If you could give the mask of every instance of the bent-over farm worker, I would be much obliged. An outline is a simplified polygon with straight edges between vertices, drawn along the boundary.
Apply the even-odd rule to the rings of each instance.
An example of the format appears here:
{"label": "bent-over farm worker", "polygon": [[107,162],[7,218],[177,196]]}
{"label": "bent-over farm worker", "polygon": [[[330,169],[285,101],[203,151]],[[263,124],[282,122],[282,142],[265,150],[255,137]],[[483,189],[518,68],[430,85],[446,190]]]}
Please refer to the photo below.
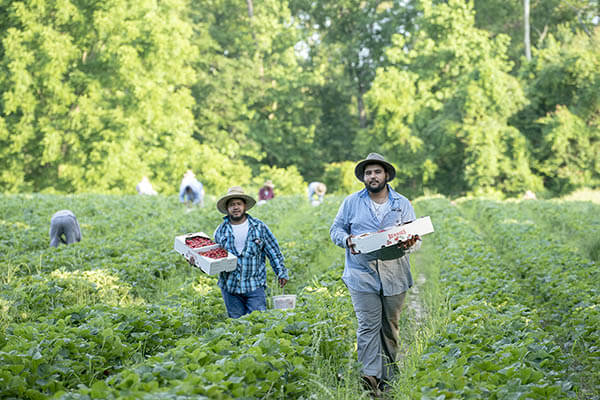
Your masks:
{"label": "bent-over farm worker", "polygon": [[265,202],[274,198],[274,186],[271,180],[267,180],[264,184],[259,190],[258,194],[258,198],[259,202]]}
{"label": "bent-over farm worker", "polygon": [[136,190],[138,194],[145,195],[157,195],[157,192],[153,189],[152,185],[147,176],[143,176],[141,180],[136,186]]}
{"label": "bent-over farm worker", "polygon": [[181,182],[179,190],[179,201],[182,203],[186,202],[190,202],[193,204],[198,204],[202,207],[203,206],[204,192],[203,186],[197,179],[195,175],[191,170],[187,170]]}
{"label": "bent-over farm worker", "polygon": [[364,233],[375,232],[388,227],[410,222],[416,219],[414,210],[408,199],[392,189],[387,183],[395,178],[396,169],[379,154],[371,153],[355,166],[355,176],[364,184],[365,188],[346,197],[342,203],[330,229],[330,235],[333,242],[346,250],[344,271],[342,278],[349,290],[358,324],[357,333],[357,347],[358,359],[362,366],[362,382],[372,395],[379,396],[382,390],[388,389],[390,380],[397,369],[397,352],[399,341],[398,324],[407,290],[413,285],[408,253],[420,248],[420,239],[417,235],[395,245],[365,254],[356,251],[353,238]]}
{"label": "bent-over farm worker", "polygon": [[221,224],[216,228],[214,236],[216,243],[237,257],[237,267],[234,271],[220,273],[218,282],[229,318],[238,318],[255,310],[266,311],[266,297],[265,293],[267,272],[266,267],[266,257],[268,257],[273,270],[278,279],[279,286],[284,287],[288,281],[288,272],[284,264],[284,259],[277,241],[273,234],[264,222],[247,214],[248,210],[256,204],[255,199],[245,193],[240,186],[233,186],[217,202],[216,206],[219,212],[225,215]]}
{"label": "bent-over farm worker", "polygon": [[307,190],[309,202],[315,205],[321,204],[324,196],[327,190],[327,188],[325,184],[321,182],[311,182],[308,186]]}
{"label": "bent-over farm worker", "polygon": [[64,244],[70,244],[81,241],[81,231],[76,217],[72,211],[68,210],[59,210],[51,218],[49,236],[50,234],[50,247],[58,247],[61,242]]}

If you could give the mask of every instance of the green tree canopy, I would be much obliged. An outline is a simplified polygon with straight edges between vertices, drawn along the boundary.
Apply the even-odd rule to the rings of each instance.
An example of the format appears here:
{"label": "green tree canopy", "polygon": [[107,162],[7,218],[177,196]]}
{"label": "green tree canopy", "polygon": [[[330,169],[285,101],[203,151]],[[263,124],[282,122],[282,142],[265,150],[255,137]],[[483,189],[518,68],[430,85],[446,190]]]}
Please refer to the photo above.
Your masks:
{"label": "green tree canopy", "polygon": [[527,84],[527,94],[532,103],[515,117],[513,123],[528,137],[536,159],[536,169],[544,178],[546,187],[556,193],[564,193],[583,186],[597,187],[600,183],[600,68],[600,29],[596,28],[592,37],[581,31],[574,33],[563,27],[556,36],[550,35],[540,50],[534,51],[533,61],[522,69],[521,74]]}
{"label": "green tree canopy", "polygon": [[544,187],[558,194],[582,186],[598,186],[598,19],[600,8],[598,0],[566,0],[530,1],[533,51],[531,62],[522,58],[523,4],[496,0],[393,0],[389,1],[257,0],[162,0],[87,2],[71,0],[0,0],[0,190],[4,192],[34,192],[38,191],[131,193],[144,174],[161,193],[174,193],[185,170],[192,169],[210,193],[221,193],[233,184],[255,186],[272,174],[281,189],[294,192],[297,186],[314,180],[325,181],[332,192],[353,187],[352,176],[340,171],[372,151],[381,152],[399,167],[398,183],[408,195],[432,191],[450,194],[502,192],[509,195]]}
{"label": "green tree canopy", "polygon": [[408,41],[398,34],[395,38],[395,45],[387,51],[392,66],[380,70],[368,98],[375,120],[372,130],[359,138],[355,144],[370,148],[378,148],[399,165],[398,181],[406,190],[420,192],[426,187],[433,188],[445,193],[501,191],[505,193],[516,193],[529,189],[536,189],[541,185],[530,171],[526,140],[515,128],[508,125],[507,120],[527,103],[518,81],[509,74],[511,66],[506,57],[508,38],[501,35],[491,39],[488,33],[474,27],[474,14],[468,3],[451,0],[446,4],[433,5],[424,1],[423,16],[417,23],[419,30]]}
{"label": "green tree canopy", "polygon": [[[597,18],[600,13],[600,2],[596,0],[552,0],[536,1],[530,0],[530,40],[534,47],[541,46],[548,35],[557,33],[561,26],[568,26],[572,29],[587,30],[591,32],[594,26],[598,24]],[[474,0],[475,20],[477,27],[488,31],[494,36],[500,34],[509,35],[511,39],[507,54],[516,66],[520,65],[524,55],[524,22],[523,1],[489,0]]]}
{"label": "green tree canopy", "polygon": [[2,20],[2,58],[0,62],[2,95],[0,106],[0,163],[1,167],[0,184],[9,191],[41,190],[50,186],[63,191],[122,191],[124,187],[134,187],[142,174],[152,175],[151,171],[162,169],[173,173],[186,157],[184,149],[192,148],[191,134],[193,123],[191,110],[193,101],[188,88],[194,77],[190,64],[196,51],[190,42],[191,26],[184,18],[185,2],[177,0],[153,1],[114,0],[90,4],[70,1],[35,1],[12,2],[3,8],[8,12]]}

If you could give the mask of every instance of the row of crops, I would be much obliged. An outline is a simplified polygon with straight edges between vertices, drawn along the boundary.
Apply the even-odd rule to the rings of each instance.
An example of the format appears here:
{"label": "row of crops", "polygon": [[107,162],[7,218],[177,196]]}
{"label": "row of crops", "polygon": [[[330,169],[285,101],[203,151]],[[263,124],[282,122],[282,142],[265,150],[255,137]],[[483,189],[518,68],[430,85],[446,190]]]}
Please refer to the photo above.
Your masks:
{"label": "row of crops", "polygon": [[[267,223],[279,239],[292,278],[285,291],[298,294],[297,309],[288,312],[272,310],[235,320],[227,319],[215,278],[192,268],[172,250],[174,236],[199,230],[210,234],[221,220],[210,200],[205,208],[188,211],[175,197],[18,195],[0,197],[0,398],[31,399],[254,399],[368,399],[359,384],[355,350],[355,321],[349,296],[341,280],[344,253],[330,243],[328,229],[342,198],[330,197],[320,207],[311,207],[303,197],[278,198],[250,212]],[[389,397],[399,399],[487,398],[506,399],[600,399],[599,275],[595,250],[600,240],[600,206],[589,202],[534,201],[504,202],[465,198],[455,204],[441,197],[415,200],[417,215],[431,215],[436,229],[413,259],[414,274],[419,286],[412,291],[403,320],[402,366]],[[82,227],[83,242],[54,249],[48,248],[48,230],[51,213],[67,207],[75,212]],[[268,294],[279,294],[270,270]]]}
{"label": "row of crops", "polygon": [[438,230],[432,248],[440,263],[440,285],[447,294],[449,311],[445,326],[430,338],[412,377],[419,390],[408,394],[410,398],[496,398],[500,399],[599,398],[600,394],[600,309],[600,274],[596,264],[585,252],[591,243],[600,241],[599,207],[590,203],[576,204],[531,201],[503,203],[473,199],[459,202],[456,206],[443,199],[423,203],[426,212],[437,216]]}

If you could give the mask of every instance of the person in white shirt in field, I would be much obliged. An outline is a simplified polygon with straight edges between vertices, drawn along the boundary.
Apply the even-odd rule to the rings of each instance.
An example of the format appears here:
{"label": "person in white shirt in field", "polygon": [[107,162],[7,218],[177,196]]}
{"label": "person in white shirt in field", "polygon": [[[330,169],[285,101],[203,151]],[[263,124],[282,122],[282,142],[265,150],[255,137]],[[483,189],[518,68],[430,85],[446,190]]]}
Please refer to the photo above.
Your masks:
{"label": "person in white shirt in field", "polygon": [[153,188],[147,176],[143,176],[141,180],[136,186],[136,190],[138,194],[145,195],[157,195],[157,193]]}
{"label": "person in white shirt in field", "polygon": [[[255,199],[249,195],[239,186],[233,186],[217,202],[216,207],[218,211],[224,215],[223,220],[214,232],[214,241],[230,253],[237,257],[237,265],[235,270],[220,273],[218,282],[229,318],[239,318],[254,311],[266,311],[266,298],[265,289],[267,285],[266,259],[268,259],[279,284],[282,289],[288,281],[288,272],[284,262],[284,258],[276,238],[265,223],[247,213],[256,203]],[[195,265],[195,259],[189,258],[188,263]]]}

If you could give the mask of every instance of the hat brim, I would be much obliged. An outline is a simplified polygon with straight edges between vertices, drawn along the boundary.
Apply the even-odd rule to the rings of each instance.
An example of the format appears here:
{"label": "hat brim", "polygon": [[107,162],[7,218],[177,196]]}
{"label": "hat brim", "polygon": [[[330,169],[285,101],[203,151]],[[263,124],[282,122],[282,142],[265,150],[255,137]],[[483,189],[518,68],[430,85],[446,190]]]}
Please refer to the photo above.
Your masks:
{"label": "hat brim", "polygon": [[218,200],[216,206],[219,212],[223,214],[227,214],[227,202],[231,199],[235,198],[244,199],[246,206],[246,210],[250,209],[256,204],[256,200],[250,196],[245,194],[230,194],[224,196]]}
{"label": "hat brim", "polygon": [[355,168],[355,175],[359,181],[364,182],[364,170],[366,165],[371,164],[379,164],[383,166],[389,176],[387,181],[389,182],[395,178],[396,172],[394,166],[388,162],[379,160],[367,159],[368,160],[363,160],[358,163]]}

